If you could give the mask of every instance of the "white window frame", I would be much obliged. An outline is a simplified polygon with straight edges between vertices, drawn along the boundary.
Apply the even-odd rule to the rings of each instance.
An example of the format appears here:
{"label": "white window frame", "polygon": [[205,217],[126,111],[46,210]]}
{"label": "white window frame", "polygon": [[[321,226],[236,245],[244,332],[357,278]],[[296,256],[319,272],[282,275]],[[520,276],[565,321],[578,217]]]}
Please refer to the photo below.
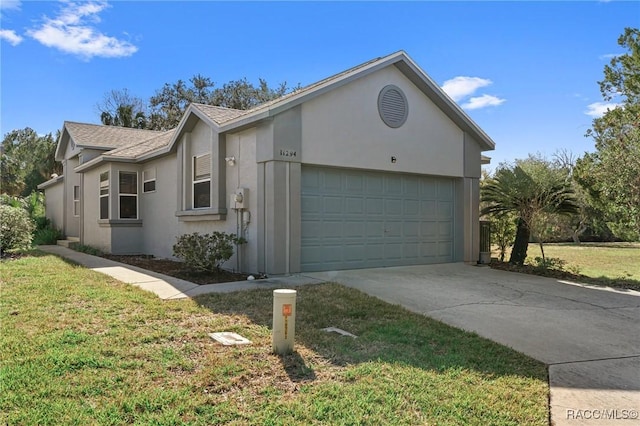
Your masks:
{"label": "white window frame", "polygon": [[80,215],[80,186],[78,185],[74,185],[73,188],[73,216],[75,217],[79,217]]}
{"label": "white window frame", "polygon": [[[142,182],[143,193],[149,193],[156,192],[156,170],[155,168],[151,168],[143,171],[143,184]],[[152,182],[153,182],[153,189],[151,190],[147,190],[146,188],[146,184]]]}
{"label": "white window frame", "polygon": [[[109,219],[110,213],[109,215],[110,205],[109,191],[110,181],[109,176],[110,172],[108,170],[99,174],[99,219]],[[107,197],[107,204],[106,217],[102,217],[102,198]],[[106,175],[106,179],[104,181],[102,177]]]}
{"label": "white window frame", "polygon": [[[207,209],[211,208],[211,176],[212,172],[211,161],[211,153],[206,153],[199,155],[193,156],[192,167],[192,180],[191,189],[192,209]],[[195,192],[195,188],[197,184],[208,183],[209,183],[209,204],[206,206],[200,206],[196,207]],[[209,160],[205,163],[208,168],[208,173],[199,175],[203,177],[198,178],[196,164],[197,160],[203,158]]]}
{"label": "white window frame", "polygon": [[[118,173],[118,218],[122,220],[137,220],[139,217],[139,210],[138,187],[138,173],[134,171],[119,170]],[[122,197],[135,197],[135,201],[136,213],[134,217],[121,218],[121,201]],[[135,183],[135,193],[125,193],[121,192],[120,183],[120,178],[122,174],[135,175],[136,182]]]}

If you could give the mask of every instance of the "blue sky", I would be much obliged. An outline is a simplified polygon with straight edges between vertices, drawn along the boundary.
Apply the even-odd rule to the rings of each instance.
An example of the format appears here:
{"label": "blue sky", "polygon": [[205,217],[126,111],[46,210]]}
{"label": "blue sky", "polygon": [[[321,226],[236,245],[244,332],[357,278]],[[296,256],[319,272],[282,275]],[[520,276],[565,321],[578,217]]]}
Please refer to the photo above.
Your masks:
{"label": "blue sky", "polygon": [[193,2],[143,1],[42,2],[1,0],[0,48],[1,134],[29,126],[41,134],[59,130],[64,120],[99,123],[96,105],[109,90],[127,88],[132,94],[146,100],[165,84],[201,73],[219,84],[245,77],[256,83],[260,76],[273,85],[283,81],[304,86],[374,58],[404,49],[497,143],[496,150],[488,153],[493,165],[539,152],[548,156],[563,148],[577,155],[593,149],[593,140],[583,137],[593,118],[604,109],[597,82],[602,79],[604,66],[614,54],[624,53],[616,41],[625,28],[640,26],[640,3],[627,1],[555,2]]}

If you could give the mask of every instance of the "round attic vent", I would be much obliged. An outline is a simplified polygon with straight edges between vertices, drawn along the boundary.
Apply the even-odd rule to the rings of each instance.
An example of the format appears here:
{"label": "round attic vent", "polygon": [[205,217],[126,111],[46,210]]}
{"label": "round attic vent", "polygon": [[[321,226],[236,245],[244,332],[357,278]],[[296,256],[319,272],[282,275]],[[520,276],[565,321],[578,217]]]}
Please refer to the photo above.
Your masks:
{"label": "round attic vent", "polygon": [[400,88],[394,85],[386,85],[381,91],[378,97],[378,109],[380,116],[385,124],[393,128],[398,128],[404,124],[408,116],[408,105],[406,97]]}

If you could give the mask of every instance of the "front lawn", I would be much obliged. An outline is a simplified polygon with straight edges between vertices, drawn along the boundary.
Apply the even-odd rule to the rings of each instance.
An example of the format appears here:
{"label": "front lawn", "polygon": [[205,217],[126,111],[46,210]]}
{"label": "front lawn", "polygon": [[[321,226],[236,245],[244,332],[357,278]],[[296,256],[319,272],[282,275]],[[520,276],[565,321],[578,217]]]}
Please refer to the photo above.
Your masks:
{"label": "front lawn", "polygon": [[[209,295],[195,300],[163,301],[149,293],[52,256],[37,254],[19,259],[3,261],[0,306],[0,424],[200,424],[413,424],[540,425],[548,422],[548,390],[546,366],[515,351],[333,283],[298,288],[297,352],[284,358],[271,354],[271,290]],[[234,331],[252,340],[251,346],[223,347],[209,338],[207,332]],[[332,325],[360,336],[356,339],[318,330]]]}
{"label": "front lawn", "polygon": [[[586,283],[628,289],[640,290],[640,243],[635,243],[613,242],[615,243],[548,243],[544,244],[545,258],[558,258],[565,262],[562,271],[553,270],[546,270],[531,267],[535,262],[535,257],[541,257],[541,251],[538,243],[530,243],[528,249],[524,268],[498,263],[491,264],[497,268],[539,274]],[[492,257],[499,257],[497,247],[493,247]],[[505,257],[505,262],[509,260],[510,251],[509,249]]]}

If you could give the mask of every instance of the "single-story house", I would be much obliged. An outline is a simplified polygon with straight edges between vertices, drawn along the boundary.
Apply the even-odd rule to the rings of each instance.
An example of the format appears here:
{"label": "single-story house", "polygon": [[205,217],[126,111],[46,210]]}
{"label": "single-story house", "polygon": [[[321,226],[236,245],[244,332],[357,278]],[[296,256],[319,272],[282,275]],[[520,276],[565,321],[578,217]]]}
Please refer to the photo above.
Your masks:
{"label": "single-story house", "polygon": [[66,236],[76,238],[82,243],[112,254],[146,254],[172,258],[172,246],[180,234],[222,231],[242,236],[247,240],[224,266],[237,271],[272,274],[452,262],[478,262],[479,253],[479,182],[483,152],[494,149],[494,142],[403,50],[365,63],[247,111],[191,103],[176,129],[163,132],[64,122],[55,157],[64,164],[64,174],[40,185],[46,194],[47,214]]}

